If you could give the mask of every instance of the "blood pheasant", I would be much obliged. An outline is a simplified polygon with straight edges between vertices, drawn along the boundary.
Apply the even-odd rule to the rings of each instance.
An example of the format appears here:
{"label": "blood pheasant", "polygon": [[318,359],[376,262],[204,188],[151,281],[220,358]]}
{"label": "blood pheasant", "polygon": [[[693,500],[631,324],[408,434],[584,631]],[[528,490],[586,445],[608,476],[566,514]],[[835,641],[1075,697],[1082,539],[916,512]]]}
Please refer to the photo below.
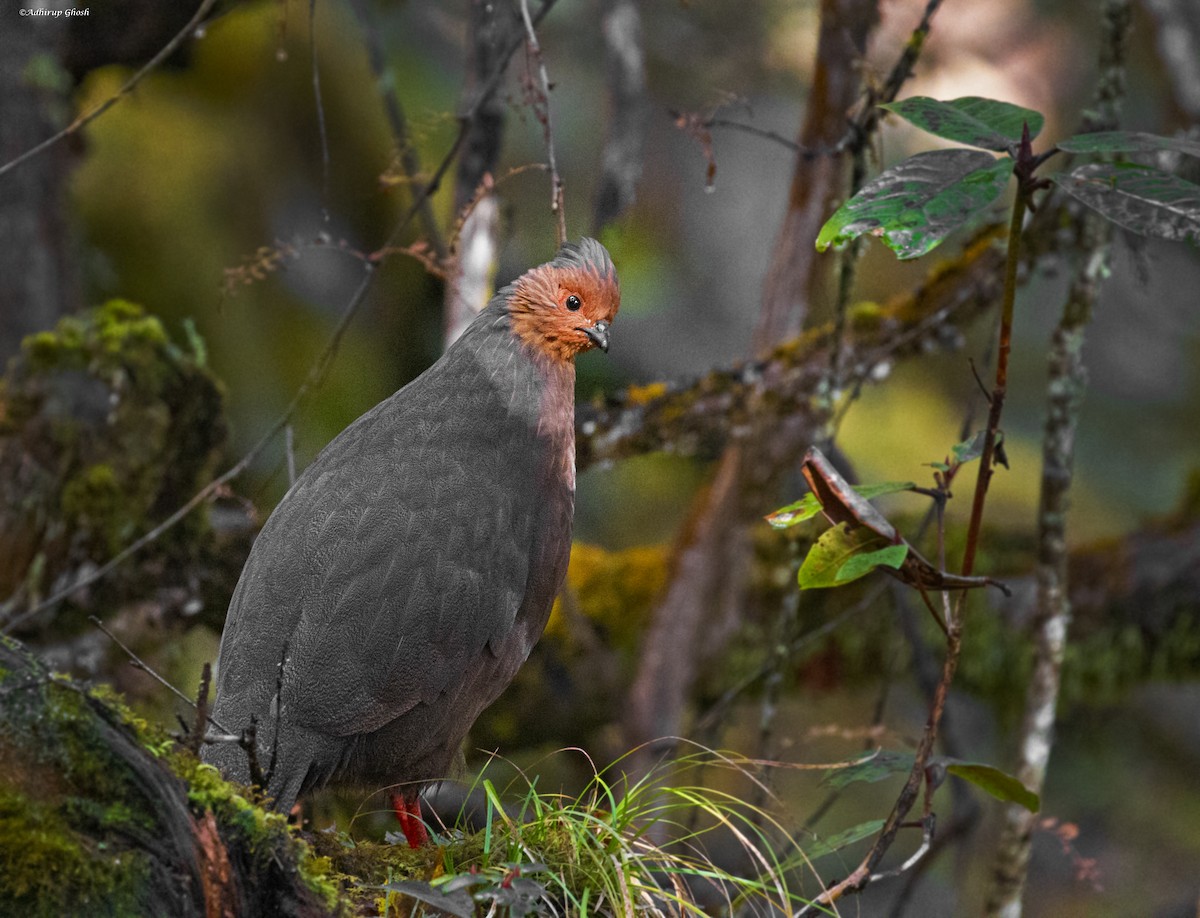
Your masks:
{"label": "blood pheasant", "polygon": [[[392,787],[393,802],[410,844],[426,839],[417,808],[420,786],[445,776],[475,718],[510,682],[540,635],[566,570],[570,548],[575,486],[573,358],[595,345],[607,351],[609,327],[621,299],[615,269],[604,246],[586,237],[501,290],[433,367],[351,424],[318,455],[275,509],[255,542],[231,601],[219,652],[215,720],[238,732],[257,719],[257,759],[269,773],[267,790],[278,810],[289,810],[299,795],[329,783],[369,788]],[[203,757],[239,781],[249,780],[248,753],[234,743],[208,745]]]}

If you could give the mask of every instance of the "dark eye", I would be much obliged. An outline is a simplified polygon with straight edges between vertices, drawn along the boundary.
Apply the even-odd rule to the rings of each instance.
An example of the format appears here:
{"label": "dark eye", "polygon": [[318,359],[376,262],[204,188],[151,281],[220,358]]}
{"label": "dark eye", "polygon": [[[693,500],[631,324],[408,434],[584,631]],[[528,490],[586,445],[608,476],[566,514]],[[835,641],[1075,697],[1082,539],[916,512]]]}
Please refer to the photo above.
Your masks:
{"label": "dark eye", "polygon": [[566,299],[565,304],[568,309],[572,311],[576,311],[581,308],[582,303],[579,297],[573,294]]}

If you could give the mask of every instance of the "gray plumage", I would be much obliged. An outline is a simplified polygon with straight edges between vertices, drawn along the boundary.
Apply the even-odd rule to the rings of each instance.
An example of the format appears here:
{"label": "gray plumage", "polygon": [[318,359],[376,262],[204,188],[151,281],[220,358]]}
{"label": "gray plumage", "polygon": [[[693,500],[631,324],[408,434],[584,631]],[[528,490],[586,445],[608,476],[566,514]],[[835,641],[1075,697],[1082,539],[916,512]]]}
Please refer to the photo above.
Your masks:
{"label": "gray plumage", "polygon": [[[257,538],[231,602],[218,658],[215,720],[236,732],[258,717],[258,759],[264,770],[275,760],[267,790],[280,810],[288,810],[300,794],[333,781],[375,788],[443,779],[473,721],[510,681],[538,638],[565,573],[569,554],[574,495],[573,360],[551,359],[518,338],[509,307],[517,287],[503,289],[432,368],[350,425],[319,454],[280,503]],[[602,317],[610,320],[620,299],[612,266],[602,246],[587,239],[580,247],[566,246],[544,270],[587,271],[613,300]],[[206,745],[203,758],[243,783],[249,779],[248,755],[234,743]],[[546,320],[579,319],[557,311]]]}

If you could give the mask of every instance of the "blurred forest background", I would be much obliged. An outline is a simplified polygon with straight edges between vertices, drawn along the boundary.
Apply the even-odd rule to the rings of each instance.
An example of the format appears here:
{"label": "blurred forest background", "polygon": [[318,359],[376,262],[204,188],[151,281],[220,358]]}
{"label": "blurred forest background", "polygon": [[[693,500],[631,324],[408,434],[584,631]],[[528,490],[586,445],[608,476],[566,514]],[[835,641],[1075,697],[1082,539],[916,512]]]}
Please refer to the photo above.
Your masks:
{"label": "blurred forest background", "polygon": [[[494,65],[481,34],[522,39],[518,8],[477,2],[218,2],[163,61],[87,127],[0,174],[0,358],[12,359],[0,399],[0,599],[9,629],[68,671],[110,682],[171,726],[180,705],[85,620],[95,614],[183,691],[194,692],[203,662],[214,660],[226,603],[254,530],[287,488],[289,460],[299,469],[346,424],[427,367],[442,350],[453,291],[506,282],[555,251],[546,147],[535,59],[518,49],[426,208],[392,234],[459,135],[460,120]],[[538,24],[568,237],[595,233],[611,250],[624,290],[610,353],[579,360],[578,401],[599,420],[748,357],[835,319],[837,256],[811,254],[815,230],[795,238],[793,179],[847,159],[831,146],[845,133],[849,104],[815,117],[812,106],[881,86],[927,8],[916,0],[762,0],[746,3],[562,0]],[[928,666],[941,667],[938,631],[877,584],[797,600],[794,569],[820,526],[793,536],[770,531],[760,515],[801,495],[796,466],[807,445],[774,420],[743,438],[742,472],[760,460],[777,471],[731,514],[713,511],[729,426],[612,454],[583,443],[570,587],[528,669],[472,734],[470,768],[485,762],[481,749],[568,786],[587,777],[582,757],[553,751],[578,744],[601,763],[667,733],[769,759],[830,762],[873,748],[911,749],[925,722]],[[1200,904],[1200,646],[1199,540],[1200,254],[1189,246],[1117,235],[1086,345],[1089,387],[1080,417],[1068,530],[1077,614],[1024,907],[1028,915],[1195,915]],[[1069,258],[1036,256],[1019,295],[1005,435],[1009,463],[993,481],[980,571],[1011,583],[1015,598],[974,597],[943,737],[956,756],[1012,768],[1024,699],[1048,344],[1072,270]],[[1048,117],[1038,150],[1075,131],[1095,96],[1105,24],[1101,0],[945,0],[900,95],[985,96],[1037,109]],[[870,357],[866,383],[839,393],[835,424],[820,428],[859,479],[930,481],[930,469],[984,412],[970,360],[989,378],[995,311],[974,310],[919,336],[917,351]],[[0,27],[0,160],[6,163],[114,95],[196,12],[153,0],[101,0],[74,19],[20,18],[9,8]],[[986,894],[1004,806],[952,780],[935,802],[949,840],[913,870],[842,903],[842,914],[977,914]],[[1200,120],[1200,12],[1189,0],[1132,2],[1122,128],[1174,135]],[[886,814],[901,779],[854,785],[831,800],[817,773],[769,770],[790,822],[827,836]],[[332,361],[279,434],[193,515],[94,584],[69,589],[252,450],[288,408],[351,308]],[[852,315],[868,317],[958,259],[968,237],[904,264],[874,242],[865,245],[849,299]],[[868,176],[934,141],[891,118],[869,139]],[[687,661],[655,669],[667,617],[704,599],[688,638],[668,646]],[[909,496],[885,504],[902,529],[914,532],[925,505]],[[960,555],[967,479],[950,505],[950,556]],[[820,863],[825,878],[845,876],[862,854],[852,847]],[[457,219],[487,174],[491,190],[458,240]],[[780,253],[804,249],[815,265],[789,282]],[[844,51],[818,62],[822,22]],[[765,323],[764,306],[783,283],[787,308]],[[808,157],[791,146],[802,124],[819,151]],[[70,596],[31,617],[23,612],[64,588]],[[920,839],[902,836],[889,860],[899,863]]]}

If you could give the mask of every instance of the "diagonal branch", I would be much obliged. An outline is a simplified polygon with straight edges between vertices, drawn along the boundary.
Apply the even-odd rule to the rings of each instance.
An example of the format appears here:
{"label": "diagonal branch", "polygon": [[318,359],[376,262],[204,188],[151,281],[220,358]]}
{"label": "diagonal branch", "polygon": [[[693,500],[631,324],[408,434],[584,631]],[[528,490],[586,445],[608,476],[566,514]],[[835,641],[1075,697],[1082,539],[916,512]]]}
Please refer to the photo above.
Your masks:
{"label": "diagonal branch", "polygon": [[88,112],[78,117],[64,128],[40,143],[0,166],[0,177],[24,162],[79,131],[103,114],[132,92],[139,83],[171,56],[196,29],[201,26],[208,14],[216,4],[216,0],[203,0],[194,15],[182,29],[153,57],[121,86],[117,92]]}
{"label": "diagonal branch", "polygon": [[[359,23],[368,56],[369,65],[375,78],[376,86],[382,97],[384,110],[403,172],[414,187],[421,172],[418,152],[409,135],[407,118],[395,90],[393,82],[387,78],[386,60],[378,32],[378,25],[373,20],[369,3],[365,0],[350,0],[350,5]],[[424,236],[440,260],[445,258],[447,250],[427,195],[417,210]]]}
{"label": "diagonal branch", "polygon": [[[813,400],[827,370],[829,350],[836,336],[832,323],[800,334],[760,359],[712,371],[695,381],[667,381],[631,388],[603,404],[577,406],[577,466],[581,470],[595,463],[614,461],[658,450],[679,454],[713,455],[730,441],[746,440],[753,425],[806,416],[812,431],[816,419]],[[963,328],[993,305],[1000,285],[996,276],[1005,254],[993,245],[1000,227],[994,227],[980,234],[956,260],[933,267],[924,285],[893,299],[879,311],[850,324],[850,341],[843,358],[860,386],[878,366],[958,340],[953,328]]]}

